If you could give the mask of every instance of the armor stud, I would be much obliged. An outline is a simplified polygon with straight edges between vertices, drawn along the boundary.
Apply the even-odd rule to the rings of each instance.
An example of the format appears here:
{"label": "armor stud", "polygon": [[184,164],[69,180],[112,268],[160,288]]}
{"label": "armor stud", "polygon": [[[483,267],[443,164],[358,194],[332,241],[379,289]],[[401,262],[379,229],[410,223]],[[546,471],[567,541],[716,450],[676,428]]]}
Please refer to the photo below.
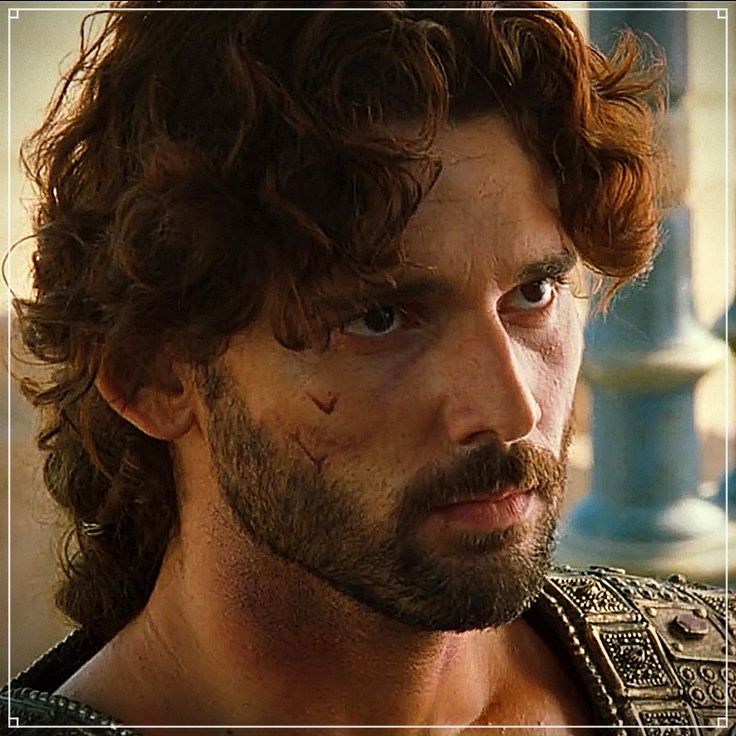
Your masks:
{"label": "armor stud", "polygon": [[707,635],[710,630],[710,626],[707,620],[694,614],[688,613],[680,613],[671,620],[670,626],[673,633],[680,638],[687,639],[699,639]]}

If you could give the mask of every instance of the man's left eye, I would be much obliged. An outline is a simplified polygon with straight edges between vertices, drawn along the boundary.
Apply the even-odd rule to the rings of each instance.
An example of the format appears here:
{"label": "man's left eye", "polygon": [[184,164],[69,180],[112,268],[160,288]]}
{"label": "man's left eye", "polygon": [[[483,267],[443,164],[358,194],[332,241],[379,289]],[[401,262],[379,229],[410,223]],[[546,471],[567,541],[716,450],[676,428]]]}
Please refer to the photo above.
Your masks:
{"label": "man's left eye", "polygon": [[535,310],[542,309],[549,305],[554,299],[555,295],[555,283],[553,279],[549,278],[538,280],[521,285],[508,293],[504,300],[506,308],[513,310]]}

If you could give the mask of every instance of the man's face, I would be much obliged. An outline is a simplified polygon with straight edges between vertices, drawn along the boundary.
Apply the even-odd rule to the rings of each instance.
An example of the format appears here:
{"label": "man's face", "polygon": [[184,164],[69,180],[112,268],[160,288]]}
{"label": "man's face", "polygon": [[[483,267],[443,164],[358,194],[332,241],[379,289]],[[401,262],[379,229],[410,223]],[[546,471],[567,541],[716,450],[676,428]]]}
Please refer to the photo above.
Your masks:
{"label": "man's face", "polygon": [[[203,390],[209,413],[208,439],[217,479],[238,522],[255,543],[300,566],[356,600],[396,620],[424,630],[465,630],[499,625],[517,617],[536,595],[550,560],[553,534],[561,499],[573,393],[582,350],[581,330],[572,295],[563,282],[575,259],[555,213],[554,191],[499,118],[460,123],[444,131],[436,142],[445,168],[406,231],[408,263],[396,278],[396,287],[335,284],[335,299],[325,298],[323,317],[333,326],[328,347],[291,352],[275,341],[266,315],[211,368]],[[364,306],[342,304],[346,289]]]}

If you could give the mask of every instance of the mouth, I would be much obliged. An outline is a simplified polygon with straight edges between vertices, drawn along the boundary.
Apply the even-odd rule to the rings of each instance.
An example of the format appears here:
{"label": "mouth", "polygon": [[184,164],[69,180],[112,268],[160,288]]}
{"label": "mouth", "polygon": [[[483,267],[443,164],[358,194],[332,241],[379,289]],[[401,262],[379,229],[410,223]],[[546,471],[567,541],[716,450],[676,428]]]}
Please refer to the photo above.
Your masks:
{"label": "mouth", "polygon": [[455,527],[469,532],[482,533],[503,529],[523,522],[532,511],[534,499],[530,490],[513,487],[505,487],[494,493],[471,498],[432,508],[427,519],[442,526]]}

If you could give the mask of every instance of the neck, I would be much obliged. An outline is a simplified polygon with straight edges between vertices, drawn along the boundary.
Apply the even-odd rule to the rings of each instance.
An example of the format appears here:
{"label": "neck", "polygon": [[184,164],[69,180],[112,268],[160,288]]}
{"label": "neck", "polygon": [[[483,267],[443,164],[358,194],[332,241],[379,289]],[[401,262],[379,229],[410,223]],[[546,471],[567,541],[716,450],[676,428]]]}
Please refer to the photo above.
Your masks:
{"label": "neck", "polygon": [[453,633],[421,632],[388,619],[345,596],[306,571],[254,546],[243,534],[234,535],[232,527],[221,514],[208,534],[186,534],[186,527],[168,555],[149,605],[129,633],[155,644],[169,665],[157,661],[152,671],[167,679],[167,672],[189,673],[194,681],[189,687],[176,686],[180,693],[199,693],[206,707],[187,696],[186,702],[169,705],[180,720],[188,709],[186,722],[236,724],[359,724],[374,725],[470,723],[482,713],[493,693],[494,672],[500,672],[506,664],[510,627],[484,632]]}
{"label": "neck", "polygon": [[[245,536],[226,527],[228,514],[219,514],[211,524],[194,523],[183,514],[179,537],[172,544],[151,597],[142,613],[56,692],[86,703],[129,725],[274,725],[322,725],[331,736],[342,733],[340,725],[396,726],[417,725],[400,732],[409,736],[428,732],[423,726],[456,725],[442,733],[461,733],[466,725],[591,723],[591,717],[577,687],[546,644],[522,619],[497,629],[463,633],[421,632],[383,617],[342,594],[296,565],[289,564],[253,545]],[[373,729],[370,736],[396,734],[395,728]]]}

